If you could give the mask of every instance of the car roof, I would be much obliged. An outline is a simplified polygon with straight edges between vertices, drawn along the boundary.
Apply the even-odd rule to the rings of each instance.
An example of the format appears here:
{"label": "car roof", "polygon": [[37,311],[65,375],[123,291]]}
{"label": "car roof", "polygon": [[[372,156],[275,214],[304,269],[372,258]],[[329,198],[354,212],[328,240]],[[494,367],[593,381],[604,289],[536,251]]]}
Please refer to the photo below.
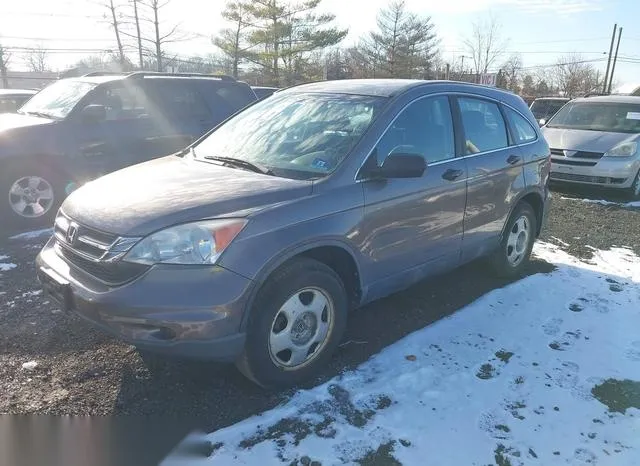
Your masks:
{"label": "car roof", "polygon": [[76,77],[64,78],[68,80],[98,84],[126,79],[174,79],[205,80],[219,82],[224,82],[230,84],[247,84],[226,76],[201,74],[195,73],[166,73],[144,72],[122,73],[103,73],[97,72],[82,76]]}
{"label": "car roof", "polygon": [[251,86],[252,89],[272,90],[277,90],[280,88],[275,87],[263,86]]}
{"label": "car roof", "polygon": [[0,89],[0,96],[3,95],[33,95],[37,93],[38,92],[37,90],[29,89]]}
{"label": "car roof", "polygon": [[612,103],[621,103],[640,104],[640,96],[618,95],[607,95],[605,96],[598,96],[579,98],[573,100],[576,102],[589,102]]}
{"label": "car roof", "polygon": [[481,89],[502,95],[508,95],[514,98],[515,94],[494,87],[455,81],[433,80],[405,79],[347,79],[343,80],[327,81],[316,82],[294,86],[278,92],[296,92],[329,93],[361,95],[385,97],[391,97],[396,96],[414,88],[433,85],[455,85],[457,91]]}

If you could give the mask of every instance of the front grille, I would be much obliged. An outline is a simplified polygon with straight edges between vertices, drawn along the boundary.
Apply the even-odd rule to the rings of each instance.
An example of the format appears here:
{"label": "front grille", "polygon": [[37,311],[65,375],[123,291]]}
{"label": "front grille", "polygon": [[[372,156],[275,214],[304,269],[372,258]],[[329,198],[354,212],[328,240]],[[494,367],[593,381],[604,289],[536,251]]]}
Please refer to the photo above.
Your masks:
{"label": "front grille", "polygon": [[550,176],[551,179],[571,181],[580,182],[600,184],[621,184],[625,182],[627,178],[613,178],[607,177],[593,176],[574,174],[552,172]]}
{"label": "front grille", "polygon": [[56,250],[61,257],[76,267],[85,272],[110,285],[121,285],[133,280],[143,274],[149,267],[145,265],[120,261],[111,263],[99,262],[94,262],[84,258],[75,253],[71,250],[61,247],[58,243]]}
{"label": "front grille", "polygon": [[[570,158],[587,159],[597,160],[603,157],[604,153],[600,152],[578,151],[570,156]],[[550,149],[551,154],[556,156],[565,157],[564,150],[560,149],[554,149]]]}
{"label": "front grille", "polygon": [[[85,226],[71,220],[62,213],[56,218],[54,231],[56,240],[56,252],[68,262],[85,272],[110,285],[120,285],[137,278],[149,268],[147,265],[124,262],[118,259],[126,253],[136,242],[138,238],[123,238]],[[69,235],[71,226],[73,230],[73,235]]]}
{"label": "front grille", "polygon": [[552,162],[555,163],[567,165],[580,166],[594,166],[598,163],[596,162],[588,161],[574,160],[567,158],[551,158]]}

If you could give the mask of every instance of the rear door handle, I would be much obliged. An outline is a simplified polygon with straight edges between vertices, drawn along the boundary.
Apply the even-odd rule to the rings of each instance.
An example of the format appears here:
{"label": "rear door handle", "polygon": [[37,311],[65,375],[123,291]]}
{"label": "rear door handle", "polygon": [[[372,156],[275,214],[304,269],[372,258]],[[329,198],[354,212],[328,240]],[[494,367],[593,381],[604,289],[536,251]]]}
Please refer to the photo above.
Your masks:
{"label": "rear door handle", "polygon": [[514,165],[520,162],[523,159],[519,156],[513,155],[510,155],[507,159],[507,163],[511,165]]}
{"label": "rear door handle", "polygon": [[463,170],[452,169],[448,169],[442,174],[442,178],[448,181],[454,181],[464,174]]}

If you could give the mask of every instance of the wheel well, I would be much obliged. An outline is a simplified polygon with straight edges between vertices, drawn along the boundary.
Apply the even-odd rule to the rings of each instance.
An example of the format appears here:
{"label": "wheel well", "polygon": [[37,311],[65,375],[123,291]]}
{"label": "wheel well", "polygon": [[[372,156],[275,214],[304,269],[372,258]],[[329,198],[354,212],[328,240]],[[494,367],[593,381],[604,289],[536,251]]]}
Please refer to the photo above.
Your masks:
{"label": "wheel well", "polygon": [[335,246],[322,246],[302,252],[299,256],[311,258],[323,263],[334,270],[340,277],[343,283],[352,307],[356,306],[359,302],[361,297],[361,290],[359,272],[355,261],[351,254],[341,247]]}
{"label": "wheel well", "polygon": [[544,207],[542,199],[540,195],[536,193],[529,193],[522,198],[519,202],[525,202],[529,204],[533,209],[536,216],[537,230],[536,234],[539,235],[541,231],[543,217],[543,213]]}

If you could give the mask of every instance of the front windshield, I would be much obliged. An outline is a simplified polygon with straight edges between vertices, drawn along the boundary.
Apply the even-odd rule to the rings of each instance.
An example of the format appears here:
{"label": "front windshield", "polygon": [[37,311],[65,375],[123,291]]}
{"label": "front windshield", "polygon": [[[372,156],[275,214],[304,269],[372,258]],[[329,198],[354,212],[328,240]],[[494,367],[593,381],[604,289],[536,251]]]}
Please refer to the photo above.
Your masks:
{"label": "front windshield", "polygon": [[50,117],[56,119],[63,119],[70,113],[78,102],[90,91],[98,85],[95,83],[65,79],[54,83],[46,87],[35,95],[24,105],[20,109],[20,113],[32,114]]}
{"label": "front windshield", "polygon": [[370,125],[386,101],[383,97],[338,94],[277,94],[248,108],[230,120],[195,147],[195,156],[199,159],[209,156],[238,158],[269,169],[277,175],[306,178],[315,178],[332,173],[354,146]]}
{"label": "front windshield", "polygon": [[607,132],[626,133],[640,133],[640,104],[607,102],[586,102],[567,103],[549,122],[546,126],[552,128],[575,129]]}

